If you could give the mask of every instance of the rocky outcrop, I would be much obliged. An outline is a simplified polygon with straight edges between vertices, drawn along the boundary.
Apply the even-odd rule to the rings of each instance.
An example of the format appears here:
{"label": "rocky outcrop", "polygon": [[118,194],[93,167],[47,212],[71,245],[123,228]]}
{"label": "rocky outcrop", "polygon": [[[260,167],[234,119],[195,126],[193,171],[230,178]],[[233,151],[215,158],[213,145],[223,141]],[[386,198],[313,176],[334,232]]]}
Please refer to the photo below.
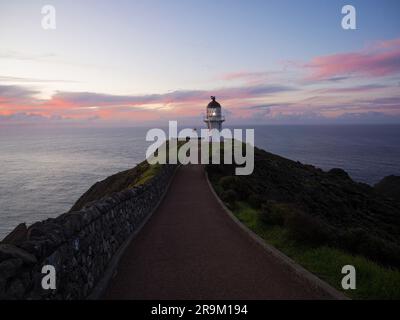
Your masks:
{"label": "rocky outcrop", "polygon": [[[66,213],[56,218],[35,223],[26,230],[21,226],[14,234],[9,236],[7,242],[0,243],[0,299],[85,299],[92,291],[96,284],[101,278],[113,256],[121,246],[155,208],[163,195],[177,166],[171,165],[164,165],[156,176],[143,185],[138,187],[126,189],[85,205],[81,210]],[[41,269],[46,265],[54,266],[56,273],[56,290],[43,290],[41,283],[44,276]]]}
{"label": "rocky outcrop", "polygon": [[17,245],[27,240],[28,229],[25,223],[21,223],[10,233],[2,240],[2,243],[15,244]]}

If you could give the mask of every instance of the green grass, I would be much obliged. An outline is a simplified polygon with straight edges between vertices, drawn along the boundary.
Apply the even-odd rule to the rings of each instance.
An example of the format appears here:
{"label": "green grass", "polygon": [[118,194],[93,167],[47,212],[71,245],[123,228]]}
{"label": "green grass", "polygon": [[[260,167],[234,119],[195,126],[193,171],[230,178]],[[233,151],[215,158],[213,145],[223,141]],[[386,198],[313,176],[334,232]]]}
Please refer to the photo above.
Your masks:
{"label": "green grass", "polygon": [[[237,202],[233,211],[236,217],[244,224],[268,243],[287,255],[308,270],[327,282],[334,287],[348,296],[353,299],[400,299],[400,271],[384,267],[361,256],[354,256],[343,251],[335,248],[325,246],[313,247],[298,243],[290,239],[287,234],[285,227],[266,225],[259,221],[259,212],[243,202]],[[344,265],[352,265],[356,268],[357,290],[343,290],[341,286],[342,275],[341,270]]]}
{"label": "green grass", "polygon": [[132,187],[136,187],[144,184],[159,173],[161,166],[160,164],[156,164],[152,165],[148,165],[144,172],[143,171],[139,177],[138,177],[134,183],[129,186]]}
{"label": "green grass", "polygon": [[[154,164],[150,164],[147,162],[143,162],[144,171],[135,179],[134,183],[130,184],[130,188],[139,186],[144,184],[148,181],[154,177],[159,173],[162,166],[162,165],[158,163]],[[186,143],[186,141],[182,141],[178,140],[176,148],[172,148],[172,152],[174,152],[178,154],[180,147]],[[170,151],[168,142],[166,142],[165,155],[166,158],[168,158]]]}
{"label": "green grass", "polygon": [[[154,164],[150,164],[146,161],[142,163],[143,168],[143,172],[136,178],[134,182],[129,185],[130,188],[136,187],[144,184],[154,177],[159,173],[162,166],[162,165],[158,163]],[[177,143],[176,148],[171,147],[171,151],[169,150],[170,146],[169,147],[169,142],[168,140],[165,144],[165,150],[163,150],[163,148],[158,149],[157,152],[161,152],[161,155],[164,155],[165,158],[168,159],[170,152],[178,154],[179,150],[182,145],[186,143],[186,141],[182,141],[178,140]]]}

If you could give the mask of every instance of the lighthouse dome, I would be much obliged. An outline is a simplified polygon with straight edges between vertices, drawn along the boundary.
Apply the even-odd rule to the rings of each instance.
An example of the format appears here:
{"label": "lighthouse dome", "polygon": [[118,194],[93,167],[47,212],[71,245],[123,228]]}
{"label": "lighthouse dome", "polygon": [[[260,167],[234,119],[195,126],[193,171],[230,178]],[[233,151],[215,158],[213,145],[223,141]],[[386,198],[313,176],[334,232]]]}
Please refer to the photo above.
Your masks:
{"label": "lighthouse dome", "polygon": [[206,115],[204,120],[207,124],[207,127],[209,130],[216,129],[220,131],[222,130],[222,123],[225,122],[225,118],[222,115],[222,110],[221,106],[216,100],[215,96],[211,96],[212,101],[208,104],[206,111]]}
{"label": "lighthouse dome", "polygon": [[221,105],[216,101],[216,97],[212,96],[211,97],[212,101],[208,104],[207,108],[221,108]]}

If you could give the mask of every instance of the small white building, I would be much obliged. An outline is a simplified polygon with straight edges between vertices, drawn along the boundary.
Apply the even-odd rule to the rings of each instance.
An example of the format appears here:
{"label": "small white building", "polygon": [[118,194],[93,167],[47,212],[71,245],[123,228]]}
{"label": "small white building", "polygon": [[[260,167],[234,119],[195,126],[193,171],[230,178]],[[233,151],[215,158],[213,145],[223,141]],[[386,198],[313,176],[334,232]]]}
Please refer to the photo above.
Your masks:
{"label": "small white building", "polygon": [[204,121],[207,125],[208,130],[216,129],[220,131],[222,130],[222,124],[225,120],[225,119],[222,115],[221,105],[216,101],[216,97],[215,96],[211,96],[212,101],[208,104]]}

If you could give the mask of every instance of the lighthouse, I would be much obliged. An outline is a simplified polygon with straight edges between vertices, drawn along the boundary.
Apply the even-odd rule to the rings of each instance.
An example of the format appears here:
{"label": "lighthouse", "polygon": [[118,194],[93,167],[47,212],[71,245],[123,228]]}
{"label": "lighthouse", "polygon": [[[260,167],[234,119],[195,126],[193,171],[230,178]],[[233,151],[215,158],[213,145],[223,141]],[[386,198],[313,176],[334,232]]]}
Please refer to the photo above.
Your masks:
{"label": "lighthouse", "polygon": [[222,115],[221,106],[216,100],[216,96],[211,96],[212,101],[208,104],[206,111],[206,116],[204,120],[205,124],[206,123],[209,130],[216,129],[219,131],[223,130],[222,129],[222,124],[225,120],[225,119]]}

